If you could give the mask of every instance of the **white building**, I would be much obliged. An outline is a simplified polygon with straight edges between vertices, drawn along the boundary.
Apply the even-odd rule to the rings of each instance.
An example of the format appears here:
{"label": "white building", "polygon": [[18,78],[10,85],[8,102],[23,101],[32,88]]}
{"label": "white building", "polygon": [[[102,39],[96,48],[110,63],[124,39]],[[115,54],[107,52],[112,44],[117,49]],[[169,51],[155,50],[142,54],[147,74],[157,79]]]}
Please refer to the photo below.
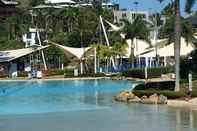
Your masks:
{"label": "white building", "polygon": [[121,23],[122,18],[123,19],[126,19],[132,22],[136,17],[137,16],[142,16],[143,19],[147,21],[149,20],[149,13],[145,11],[133,11],[121,10],[117,10],[119,11],[114,11],[114,23]]}
{"label": "white building", "polygon": [[29,32],[23,35],[22,37],[24,44],[25,42],[25,47],[28,48],[26,47],[30,47],[38,45],[38,35],[37,37],[38,33],[38,32],[42,32],[45,30],[41,29],[29,28]]}

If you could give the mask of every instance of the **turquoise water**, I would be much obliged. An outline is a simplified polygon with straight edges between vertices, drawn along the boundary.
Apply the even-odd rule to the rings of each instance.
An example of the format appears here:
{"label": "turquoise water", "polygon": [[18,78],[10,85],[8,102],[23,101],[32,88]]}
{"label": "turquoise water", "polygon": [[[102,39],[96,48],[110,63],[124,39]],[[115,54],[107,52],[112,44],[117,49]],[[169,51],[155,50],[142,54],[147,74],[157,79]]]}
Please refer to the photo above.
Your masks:
{"label": "turquoise water", "polygon": [[129,81],[122,81],[100,80],[77,80],[73,81],[37,81],[15,82],[1,82],[0,85],[0,114],[27,114],[38,113],[57,112],[61,112],[77,110],[88,110],[97,109],[108,108],[107,105],[112,103],[112,96],[121,91],[126,90],[130,88],[132,83]]}
{"label": "turquoise water", "polygon": [[113,101],[113,96],[123,90],[129,90],[132,84],[132,81],[122,81],[100,80],[78,80],[74,81],[38,81],[16,82],[0,82],[0,131],[197,131],[197,113],[195,109],[183,108],[172,108],[165,105],[153,105],[131,104],[118,103]]}

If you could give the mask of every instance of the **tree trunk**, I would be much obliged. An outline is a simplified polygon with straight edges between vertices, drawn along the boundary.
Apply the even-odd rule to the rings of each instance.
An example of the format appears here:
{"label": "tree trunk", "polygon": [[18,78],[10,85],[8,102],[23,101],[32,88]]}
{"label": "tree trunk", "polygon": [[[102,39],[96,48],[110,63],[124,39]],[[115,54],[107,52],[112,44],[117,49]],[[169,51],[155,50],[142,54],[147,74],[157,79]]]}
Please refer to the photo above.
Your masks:
{"label": "tree trunk", "polygon": [[175,0],[175,43],[174,48],[175,64],[175,68],[176,80],[175,87],[175,91],[179,91],[180,89],[180,43],[181,33],[180,18],[180,0]]}
{"label": "tree trunk", "polygon": [[131,47],[130,51],[131,49],[130,59],[131,63],[131,67],[134,68],[134,44],[132,39],[131,41]]}

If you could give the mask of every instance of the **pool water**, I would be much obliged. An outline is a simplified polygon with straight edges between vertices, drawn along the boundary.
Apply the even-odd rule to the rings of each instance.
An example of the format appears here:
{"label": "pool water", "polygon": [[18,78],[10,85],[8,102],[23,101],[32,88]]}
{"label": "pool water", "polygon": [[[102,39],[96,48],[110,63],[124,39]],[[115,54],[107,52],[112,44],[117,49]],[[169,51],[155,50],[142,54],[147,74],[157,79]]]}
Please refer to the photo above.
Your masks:
{"label": "pool water", "polygon": [[194,109],[180,108],[172,108],[165,105],[153,105],[131,104],[120,103],[113,101],[113,96],[119,92],[125,90],[130,90],[132,86],[133,82],[129,81],[96,80],[84,80],[62,81],[40,81],[12,82],[0,82],[0,131],[197,131],[197,113]]}
{"label": "pool water", "polygon": [[72,81],[42,81],[10,82],[0,82],[0,115],[7,114],[27,114],[38,113],[57,112],[61,112],[77,110],[88,110],[97,109],[108,108],[107,104],[108,105],[112,103],[112,99],[115,94],[123,90],[128,90],[131,86],[132,83],[129,81],[122,81],[100,80],[76,80]]}

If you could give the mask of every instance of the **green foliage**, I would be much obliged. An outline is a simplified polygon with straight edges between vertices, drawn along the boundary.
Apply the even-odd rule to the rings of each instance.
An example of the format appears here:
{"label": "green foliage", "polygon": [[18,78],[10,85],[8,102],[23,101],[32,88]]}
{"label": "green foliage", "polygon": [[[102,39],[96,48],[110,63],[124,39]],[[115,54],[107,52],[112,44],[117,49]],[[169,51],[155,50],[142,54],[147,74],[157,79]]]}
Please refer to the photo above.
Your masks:
{"label": "green foliage", "polygon": [[157,91],[165,90],[169,90],[173,91],[174,90],[175,82],[173,81],[162,81],[160,82],[150,82],[138,84],[134,89],[135,90],[159,90]]}
{"label": "green foliage", "polygon": [[[147,69],[148,77],[149,78],[154,78],[161,77],[161,73],[162,74],[172,73],[173,72],[173,68],[171,67],[159,67],[157,68],[149,68]],[[122,73],[123,76],[127,77],[142,78],[144,79],[145,77],[145,69],[143,68],[136,68],[134,69],[129,69],[129,70]]]}
{"label": "green foliage", "polygon": [[185,10],[187,13],[191,13],[191,9],[194,5],[196,2],[196,0],[187,0],[186,3]]}
{"label": "green foliage", "polygon": [[166,6],[164,8],[161,13],[163,15],[167,17],[169,17],[173,15],[174,15],[174,2],[173,2],[171,3],[170,3]]}
{"label": "green foliage", "polygon": [[[168,18],[165,25],[160,29],[160,38],[165,38],[169,39],[169,43],[174,42],[175,35],[174,30],[175,22],[174,24],[175,18],[176,17],[172,16]],[[192,40],[193,36],[192,26],[191,23],[186,20],[187,19],[181,18],[181,35],[184,39],[185,37],[186,42],[190,42]]]}
{"label": "green foliage", "polygon": [[79,77],[105,77],[105,74],[103,73],[96,73],[98,74],[90,73],[87,73],[79,75]]}
{"label": "green foliage", "polygon": [[[193,50],[191,54],[181,59],[180,70],[181,68],[180,72],[181,78],[185,79],[183,78],[186,78],[187,80],[189,72],[192,72],[194,78],[196,79],[197,77],[197,69],[196,71],[197,67],[197,50]],[[192,59],[189,59],[190,56]]]}
{"label": "green foliage", "polygon": [[19,71],[21,72],[18,72],[18,76],[21,77],[27,77],[28,76],[28,72],[23,71]]}
{"label": "green foliage", "polygon": [[53,68],[55,68],[59,67],[59,64],[64,64],[65,67],[70,61],[67,55],[65,55],[64,51],[52,45],[44,51],[46,59],[48,64],[52,64],[54,65]]}
{"label": "green foliage", "polygon": [[135,38],[141,39],[146,41],[150,43],[149,34],[150,36],[150,29],[148,27],[148,23],[145,21],[144,21],[142,17],[139,16],[135,18],[133,22],[129,22],[129,21],[124,19],[122,20],[124,24],[124,26],[122,30],[126,35],[126,39],[130,39],[133,40]]}
{"label": "green foliage", "polygon": [[0,48],[1,52],[2,50],[6,50],[19,49],[24,48],[24,43],[14,40],[11,40],[7,41],[0,41]]}
{"label": "green foliage", "polygon": [[52,41],[53,41],[60,44],[65,45],[65,43],[68,43],[68,34],[64,32],[58,32],[57,34],[56,32],[52,39]]}
{"label": "green foliage", "polygon": [[156,94],[160,95],[164,95],[165,96],[169,99],[174,99],[183,98],[187,96],[187,93],[182,91],[177,92],[171,91],[166,91],[168,90],[164,91],[152,90],[136,90],[132,92],[134,93],[134,94],[139,97],[146,96],[150,96],[156,93]]}
{"label": "green foliage", "polygon": [[69,77],[74,75],[74,73],[73,69],[66,69],[62,70],[56,69],[49,69],[45,71],[44,72],[43,70],[44,76],[51,76],[60,75],[69,76]]}

